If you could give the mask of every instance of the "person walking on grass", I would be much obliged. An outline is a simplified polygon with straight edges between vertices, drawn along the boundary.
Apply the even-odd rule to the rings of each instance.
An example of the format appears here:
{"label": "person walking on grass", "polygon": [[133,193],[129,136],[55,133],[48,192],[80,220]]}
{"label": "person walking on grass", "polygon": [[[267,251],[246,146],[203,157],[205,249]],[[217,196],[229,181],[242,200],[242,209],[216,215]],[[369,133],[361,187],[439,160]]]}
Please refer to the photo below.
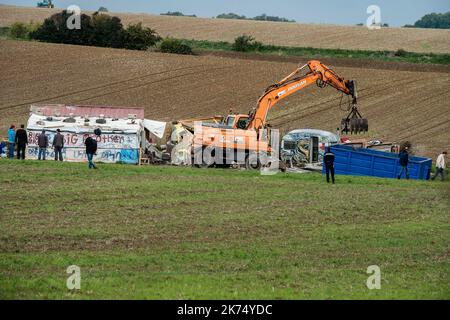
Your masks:
{"label": "person walking on grass", "polygon": [[406,179],[409,179],[408,166],[409,162],[409,158],[408,147],[405,147],[399,154],[399,161],[401,168],[401,170],[398,176],[398,179],[400,179],[404,171],[406,175]]}
{"label": "person walking on grass", "polygon": [[331,151],[331,147],[327,147],[327,151],[324,156],[324,164],[325,166],[327,183],[330,183],[330,174],[331,172],[331,176],[332,184],[335,184],[335,173],[334,166],[335,156],[333,152]]}
{"label": "person walking on grass", "polygon": [[445,151],[438,156],[436,163],[436,173],[433,175],[432,180],[434,181],[437,176],[440,175],[441,177],[441,181],[444,181],[445,179],[445,175],[444,173],[446,165],[445,162],[445,157],[447,156],[447,152]]}
{"label": "person walking on grass", "polygon": [[25,131],[25,127],[22,123],[20,130],[19,128],[16,133],[15,140],[17,144],[17,159],[21,159],[23,160],[25,159],[25,155],[26,147],[28,143],[28,137],[26,129]]}
{"label": "person walking on grass", "polygon": [[52,144],[54,148],[55,156],[54,160],[57,161],[63,161],[63,158],[62,151],[64,147],[64,137],[61,133],[60,129],[57,129],[57,132],[55,136],[54,137],[53,142]]}
{"label": "person walking on grass", "polygon": [[91,137],[89,137],[85,140],[86,152],[86,153],[88,161],[88,165],[89,169],[97,169],[93,161],[93,158],[97,151],[97,141]]}
{"label": "person walking on grass", "polygon": [[45,132],[45,130],[42,130],[41,134],[38,135],[38,148],[39,146],[38,160],[40,161],[41,159],[45,161],[46,159],[46,154],[49,143],[49,141],[48,137]]}
{"label": "person walking on grass", "polygon": [[15,129],[15,125],[11,125],[8,131],[8,158],[13,159],[14,157],[16,133]]}

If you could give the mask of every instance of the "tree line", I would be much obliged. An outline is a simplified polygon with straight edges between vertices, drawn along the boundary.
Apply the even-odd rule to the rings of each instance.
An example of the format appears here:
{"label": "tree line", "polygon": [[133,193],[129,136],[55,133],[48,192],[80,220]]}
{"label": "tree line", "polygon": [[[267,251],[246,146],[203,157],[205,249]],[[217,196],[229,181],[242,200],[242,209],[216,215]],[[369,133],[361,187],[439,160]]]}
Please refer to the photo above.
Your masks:
{"label": "tree line", "polygon": [[447,13],[431,13],[424,16],[420,19],[413,24],[415,25],[406,25],[403,27],[416,28],[429,28],[446,29],[450,29],[450,12],[445,12]]}
{"label": "tree line", "polygon": [[215,18],[222,19],[228,19],[249,20],[262,21],[283,22],[293,22],[291,23],[297,22],[294,20],[290,20],[286,18],[282,17],[274,16],[269,16],[265,14],[262,14],[253,18],[249,18],[244,15],[240,15],[233,13],[224,13],[219,15]]}
{"label": "tree line", "polygon": [[173,11],[169,11],[166,13],[162,13],[159,15],[174,16],[191,17],[198,17],[194,14],[190,15],[183,14],[182,12],[177,11],[171,12]]}
{"label": "tree line", "polygon": [[48,18],[42,23],[25,23],[17,22],[8,28],[8,36],[14,39],[35,40],[44,42],[103,47],[120,48],[134,50],[146,50],[152,47],[158,46],[159,51],[167,53],[188,54],[193,54],[192,48],[188,45],[183,40],[175,39],[169,37],[164,39],[154,30],[147,27],[143,27],[141,23],[133,24],[124,27],[120,18],[97,12],[91,16],[84,14],[80,15],[80,29],[69,29],[66,22],[73,15],[65,10]]}
{"label": "tree line", "polygon": [[69,29],[66,22],[73,15],[65,10],[48,18],[39,26],[30,32],[29,37],[35,40],[47,42],[104,47],[121,48],[140,50],[144,50],[156,44],[162,38],[151,28],[143,27],[141,23],[131,24],[125,28],[122,23],[120,18],[97,12],[92,15],[80,14],[80,29]]}

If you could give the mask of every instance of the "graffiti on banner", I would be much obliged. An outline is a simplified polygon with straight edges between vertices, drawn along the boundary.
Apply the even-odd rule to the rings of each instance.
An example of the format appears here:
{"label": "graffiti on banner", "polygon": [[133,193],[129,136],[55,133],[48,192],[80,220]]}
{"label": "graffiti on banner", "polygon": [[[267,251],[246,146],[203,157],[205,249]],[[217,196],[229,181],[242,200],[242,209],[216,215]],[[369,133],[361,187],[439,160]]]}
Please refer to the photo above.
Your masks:
{"label": "graffiti on banner", "polygon": [[[65,147],[83,148],[85,146],[84,143],[89,136],[97,140],[99,150],[100,149],[139,149],[139,140],[137,134],[126,135],[128,134],[102,134],[101,136],[97,136],[93,134],[83,133],[62,133],[64,137],[64,143]],[[42,132],[38,131],[33,131],[29,130],[28,135],[29,145],[33,147],[37,146],[38,136]],[[48,135],[50,146],[56,133],[52,132],[46,132],[47,137]]]}

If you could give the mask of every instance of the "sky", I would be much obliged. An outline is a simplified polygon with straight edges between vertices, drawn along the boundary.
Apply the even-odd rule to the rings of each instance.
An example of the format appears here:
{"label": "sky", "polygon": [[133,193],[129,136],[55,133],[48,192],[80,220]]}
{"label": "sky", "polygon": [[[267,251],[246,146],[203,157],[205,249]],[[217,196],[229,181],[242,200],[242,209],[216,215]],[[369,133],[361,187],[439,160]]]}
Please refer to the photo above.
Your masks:
{"label": "sky", "polygon": [[[450,12],[450,0],[323,0],[318,1],[304,0],[286,0],[282,1],[264,0],[102,0],[53,0],[57,8],[65,8],[71,5],[77,5],[83,10],[97,10],[100,6],[104,6],[111,12],[126,12],[158,14],[169,11],[180,11],[186,14],[195,14],[200,17],[213,17],[219,14],[231,12],[252,17],[264,13],[268,15],[277,16],[293,19],[300,23],[310,23],[352,25],[359,23],[365,23],[369,15],[366,11],[369,5],[378,5],[381,10],[381,23],[387,23],[391,26],[402,26],[406,24],[412,24],[426,14],[433,12]],[[0,0],[1,4],[25,6],[35,6],[39,0]]]}

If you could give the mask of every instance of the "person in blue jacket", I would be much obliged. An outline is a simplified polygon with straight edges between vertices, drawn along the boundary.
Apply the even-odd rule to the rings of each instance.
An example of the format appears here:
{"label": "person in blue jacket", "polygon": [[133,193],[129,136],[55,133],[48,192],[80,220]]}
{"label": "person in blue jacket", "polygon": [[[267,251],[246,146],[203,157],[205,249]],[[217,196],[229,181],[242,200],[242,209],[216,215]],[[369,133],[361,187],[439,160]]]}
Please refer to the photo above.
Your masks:
{"label": "person in blue jacket", "polygon": [[405,147],[399,154],[399,161],[401,168],[401,170],[398,176],[398,179],[400,179],[404,171],[406,175],[406,179],[409,179],[408,166],[409,160],[408,147]]}
{"label": "person in blue jacket", "polygon": [[11,126],[8,131],[8,156],[11,160],[12,159],[14,158],[15,142],[16,134],[15,129],[15,125],[11,125]]}

